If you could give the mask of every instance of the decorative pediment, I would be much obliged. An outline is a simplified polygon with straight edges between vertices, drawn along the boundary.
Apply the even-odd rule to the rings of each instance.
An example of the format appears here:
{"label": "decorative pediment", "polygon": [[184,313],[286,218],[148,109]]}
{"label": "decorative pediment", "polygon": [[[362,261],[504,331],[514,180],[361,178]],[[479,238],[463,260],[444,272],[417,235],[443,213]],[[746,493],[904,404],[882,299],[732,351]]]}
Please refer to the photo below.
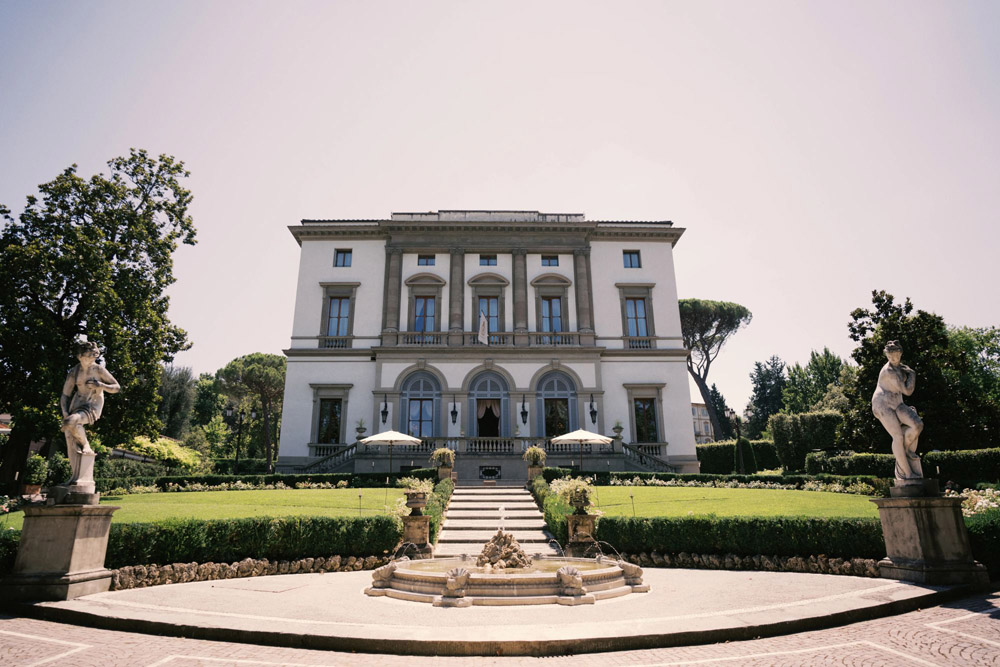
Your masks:
{"label": "decorative pediment", "polygon": [[553,273],[547,273],[538,276],[531,280],[530,284],[535,287],[542,286],[553,286],[568,287],[573,283],[565,276]]}
{"label": "decorative pediment", "polygon": [[439,276],[429,273],[418,273],[406,279],[405,284],[409,286],[416,285],[439,286],[444,286],[447,282]]}
{"label": "decorative pediment", "polygon": [[480,273],[469,279],[468,284],[471,286],[505,286],[509,285],[509,280],[499,274],[493,273]]}

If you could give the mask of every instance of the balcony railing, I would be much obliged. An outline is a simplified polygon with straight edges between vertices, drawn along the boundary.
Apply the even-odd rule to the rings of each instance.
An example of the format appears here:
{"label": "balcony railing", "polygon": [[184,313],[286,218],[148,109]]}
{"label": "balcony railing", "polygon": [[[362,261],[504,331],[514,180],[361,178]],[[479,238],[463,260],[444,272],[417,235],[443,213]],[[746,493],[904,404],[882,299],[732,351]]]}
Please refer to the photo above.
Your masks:
{"label": "balcony railing", "polygon": [[655,337],[624,337],[624,347],[627,349],[651,349],[655,348]]}
{"label": "balcony railing", "polygon": [[405,346],[439,346],[447,344],[447,335],[435,332],[423,332],[421,333],[401,333],[399,339],[399,344]]}
{"label": "balcony railing", "polygon": [[[488,345],[493,346],[507,346],[512,343],[513,337],[511,333],[490,333],[488,336]],[[479,340],[478,332],[476,333],[470,333],[466,334],[466,345],[483,345]]]}
{"label": "balcony railing", "polygon": [[531,334],[531,344],[537,346],[576,346],[580,344],[580,338],[578,333],[572,332],[545,332],[541,333],[535,333]]}
{"label": "balcony railing", "polygon": [[352,336],[319,336],[319,348],[326,349],[347,349],[352,347]]}

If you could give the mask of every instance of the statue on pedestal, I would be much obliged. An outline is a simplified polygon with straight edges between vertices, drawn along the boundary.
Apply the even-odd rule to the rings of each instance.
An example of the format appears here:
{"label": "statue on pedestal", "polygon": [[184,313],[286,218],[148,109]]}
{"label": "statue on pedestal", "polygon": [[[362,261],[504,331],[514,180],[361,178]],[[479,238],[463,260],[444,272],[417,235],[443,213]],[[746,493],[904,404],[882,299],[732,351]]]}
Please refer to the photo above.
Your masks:
{"label": "statue on pedestal", "polygon": [[75,350],[79,363],[70,370],[65,381],[60,400],[60,407],[64,418],[62,427],[67,443],[67,452],[72,468],[72,476],[64,491],[71,495],[94,495],[93,465],[95,454],[90,447],[84,426],[93,424],[100,418],[104,403],[104,392],[117,393],[120,389],[120,385],[105,367],[96,362],[102,351],[93,341],[82,340],[75,342]]}
{"label": "statue on pedestal", "polygon": [[903,396],[910,396],[914,392],[916,375],[914,370],[901,363],[902,348],[898,341],[892,340],[885,345],[884,352],[888,360],[879,373],[878,382],[872,400],[872,411],[892,438],[892,452],[896,459],[895,470],[895,478],[900,481],[911,480],[921,480],[923,477],[920,459],[916,452],[919,435],[923,429],[923,422],[913,407],[903,403]]}

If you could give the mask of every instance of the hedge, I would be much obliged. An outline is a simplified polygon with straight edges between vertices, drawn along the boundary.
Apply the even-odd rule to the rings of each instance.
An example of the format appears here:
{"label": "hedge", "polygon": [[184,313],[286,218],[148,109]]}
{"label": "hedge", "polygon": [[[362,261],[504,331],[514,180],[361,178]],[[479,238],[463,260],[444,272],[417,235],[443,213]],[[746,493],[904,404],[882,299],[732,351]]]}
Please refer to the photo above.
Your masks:
{"label": "hedge", "polygon": [[335,485],[341,481],[347,481],[349,488],[372,488],[395,487],[395,481],[401,477],[411,476],[423,479],[437,479],[437,468],[423,468],[404,473],[340,473],[318,474],[226,475],[186,475],[154,477],[102,478],[95,480],[98,492],[105,493],[114,488],[128,488],[132,486],[155,486],[166,491],[168,484],[176,484],[183,487],[193,484],[216,485],[241,481],[248,484],[259,485],[274,484],[280,482],[292,488],[297,482],[311,482],[316,483],[327,482]]}
{"label": "hedge", "polygon": [[[542,508],[546,524],[550,532],[560,544],[566,544],[568,540],[568,523],[565,515],[573,513],[574,509],[567,503],[550,491],[549,484],[541,477],[536,477],[532,483],[532,493],[536,501]],[[545,470],[561,470],[547,468]]]}
{"label": "hedge", "polygon": [[[241,458],[239,464],[239,471],[243,474],[266,474],[266,459],[262,458]],[[231,458],[216,458],[211,461],[214,474],[224,474],[229,475],[234,473],[235,461]]]}
{"label": "hedge", "polygon": [[[643,480],[655,479],[665,481],[675,480],[697,482],[734,482],[743,483],[758,482],[801,486],[810,481],[828,484],[838,483],[846,487],[860,482],[874,487],[877,495],[887,496],[890,483],[889,478],[864,475],[845,476],[822,474],[815,475],[797,474],[776,475],[764,474],[743,475],[737,474],[669,473],[661,473],[630,471],[618,471],[577,472],[581,476],[593,478],[596,486],[609,486],[614,479],[627,481],[637,477]],[[542,477],[546,477],[545,471],[549,471],[546,481],[569,475],[570,470],[559,468],[545,468]]]}
{"label": "hedge", "polygon": [[[932,451],[922,454],[924,476],[939,479],[943,482],[951,481],[963,486],[974,486],[979,482],[1000,482],[1000,447],[989,449],[945,451]],[[821,452],[808,454],[806,461],[806,472],[812,474],[823,473],[845,475],[870,474],[888,477],[894,474],[895,458],[890,454],[852,453],[840,455],[831,455]]]}
{"label": "hedge", "polygon": [[1000,508],[995,508],[964,519],[968,529],[974,558],[987,567],[992,579],[1000,578]]}
{"label": "hedge", "polygon": [[105,565],[109,570],[130,565],[165,564],[177,562],[233,562],[248,558],[285,560],[322,555],[381,555],[392,552],[402,537],[401,521],[395,516],[380,515],[371,517],[260,517],[220,520],[171,520],[154,523],[112,523]]}
{"label": "hedge", "polygon": [[14,566],[20,537],[20,531],[12,530],[0,529],[0,577],[12,570]]}
{"label": "hedge", "polygon": [[432,543],[436,543],[437,536],[443,521],[445,511],[454,489],[454,482],[450,478],[440,480],[435,486],[433,492],[428,500],[424,513],[430,516],[430,539]]}
{"label": "hedge", "polygon": [[789,415],[785,414],[776,414],[769,417],[768,428],[773,436],[778,458],[786,471],[800,471],[805,469],[806,454],[813,449],[828,449],[834,446],[836,430],[843,419],[842,415],[834,411],[822,411]]}
{"label": "hedge", "polygon": [[605,516],[598,520],[596,539],[607,542],[620,551],[631,553],[655,551],[671,553],[725,554],[730,553],[743,556],[763,555],[796,556],[826,555],[831,557],[880,558],[886,555],[879,519],[846,519],[783,517],[654,517],[642,518]]}
{"label": "hedge", "polygon": [[[734,472],[735,450],[735,440],[723,440],[695,446],[701,473],[712,474],[726,474]],[[756,461],[758,470],[769,470],[781,467],[777,454],[774,442],[770,440],[750,440],[753,457]]]}

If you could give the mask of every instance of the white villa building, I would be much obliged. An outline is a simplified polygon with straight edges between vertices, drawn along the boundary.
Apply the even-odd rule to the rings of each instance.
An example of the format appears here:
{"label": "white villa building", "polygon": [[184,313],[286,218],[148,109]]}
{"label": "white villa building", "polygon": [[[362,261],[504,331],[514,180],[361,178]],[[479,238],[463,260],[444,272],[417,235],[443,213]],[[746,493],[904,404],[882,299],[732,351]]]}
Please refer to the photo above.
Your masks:
{"label": "white villa building", "polygon": [[[581,214],[466,210],[394,214],[382,220],[305,220],[290,229],[301,250],[291,343],[289,347],[278,468],[287,471],[386,471],[389,466],[387,449],[357,445],[358,436],[393,429],[421,437],[423,445],[393,448],[393,471],[426,466],[429,452],[442,445],[456,450],[458,479],[526,479],[522,450],[535,443],[549,450],[547,465],[572,466],[584,470],[671,470],[694,472],[698,467],[689,411],[691,404],[674,277],[673,249],[684,230],[666,221],[589,221]],[[548,438],[581,428],[617,437],[610,445],[553,445]]]}

